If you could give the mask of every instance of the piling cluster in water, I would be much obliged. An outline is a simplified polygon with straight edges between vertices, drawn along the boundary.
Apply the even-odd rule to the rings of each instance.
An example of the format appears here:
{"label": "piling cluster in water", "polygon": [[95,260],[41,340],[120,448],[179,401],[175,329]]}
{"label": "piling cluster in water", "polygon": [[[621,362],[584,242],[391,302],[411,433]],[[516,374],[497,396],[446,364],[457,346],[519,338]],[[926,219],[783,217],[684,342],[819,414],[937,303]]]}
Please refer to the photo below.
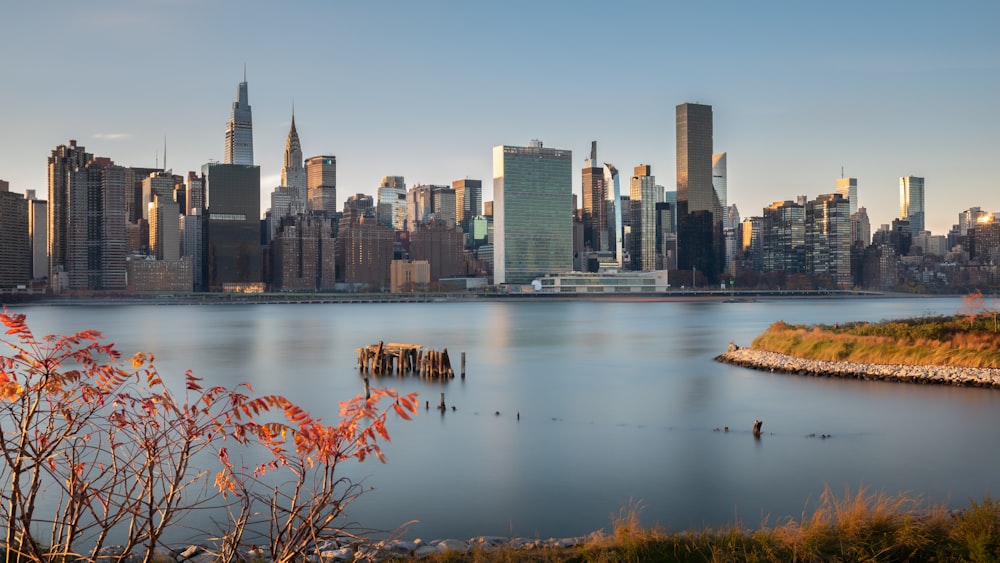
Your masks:
{"label": "piling cluster in water", "polygon": [[716,361],[766,371],[821,377],[835,377],[928,384],[938,384],[973,387],[1000,388],[1000,369],[921,365],[872,364],[849,362],[839,362],[805,359],[757,349],[731,346],[728,351],[716,357]]}
{"label": "piling cluster in water", "polygon": [[[424,350],[420,345],[395,343],[380,343],[357,348],[358,358],[358,366],[362,373],[371,373],[376,376],[398,374],[396,375],[416,374],[422,378],[447,380],[456,377],[446,348],[441,351],[433,350]],[[464,352],[462,374],[464,378]]]}

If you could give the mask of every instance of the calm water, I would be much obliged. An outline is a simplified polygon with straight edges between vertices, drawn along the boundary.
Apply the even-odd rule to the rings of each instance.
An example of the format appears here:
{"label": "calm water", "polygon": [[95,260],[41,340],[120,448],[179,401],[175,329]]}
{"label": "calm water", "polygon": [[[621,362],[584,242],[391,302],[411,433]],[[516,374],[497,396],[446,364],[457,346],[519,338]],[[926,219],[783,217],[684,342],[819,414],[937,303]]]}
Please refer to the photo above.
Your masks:
{"label": "calm water", "polygon": [[[361,392],[354,348],[381,340],[448,348],[457,370],[460,351],[467,352],[467,378],[442,385],[390,378],[378,382],[404,392],[417,391],[434,406],[442,390],[456,412],[423,411],[413,421],[392,423],[387,465],[368,462],[350,467],[349,474],[375,488],[353,506],[352,519],[386,530],[414,518],[408,537],[466,538],[477,535],[574,536],[608,526],[611,516],[632,499],[642,499],[644,523],[679,529],[740,521],[749,526],[798,514],[829,485],[838,491],[863,484],[892,493],[904,491],[956,507],[999,490],[1000,392],[990,390],[817,379],[756,372],[713,362],[731,340],[744,345],[773,321],[833,323],[959,311],[960,298],[938,299],[795,300],[748,303],[609,303],[585,302],[284,305],[23,307],[36,334],[66,333],[86,328],[98,329],[126,355],[140,350],[155,353],[160,373],[179,379],[188,367],[212,384],[252,383],[258,393],[282,393],[331,423],[337,417],[337,402]],[[763,420],[764,437],[755,442],[750,431],[755,417]],[[832,434],[826,441],[807,435]],[[712,431],[728,425],[730,433]]]}

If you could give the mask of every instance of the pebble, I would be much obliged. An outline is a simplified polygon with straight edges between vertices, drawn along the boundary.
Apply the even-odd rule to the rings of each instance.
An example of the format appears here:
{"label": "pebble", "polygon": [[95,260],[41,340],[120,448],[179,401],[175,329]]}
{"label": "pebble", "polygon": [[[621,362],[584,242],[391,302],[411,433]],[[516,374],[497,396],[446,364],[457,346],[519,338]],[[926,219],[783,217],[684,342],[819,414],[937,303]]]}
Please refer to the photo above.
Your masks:
{"label": "pebble", "polygon": [[837,377],[867,380],[893,381],[923,384],[942,384],[960,386],[992,388],[1000,388],[1000,369],[921,365],[873,364],[847,362],[838,362],[804,359],[772,352],[747,348],[732,349],[716,357],[717,361],[734,365],[761,370],[819,377]]}

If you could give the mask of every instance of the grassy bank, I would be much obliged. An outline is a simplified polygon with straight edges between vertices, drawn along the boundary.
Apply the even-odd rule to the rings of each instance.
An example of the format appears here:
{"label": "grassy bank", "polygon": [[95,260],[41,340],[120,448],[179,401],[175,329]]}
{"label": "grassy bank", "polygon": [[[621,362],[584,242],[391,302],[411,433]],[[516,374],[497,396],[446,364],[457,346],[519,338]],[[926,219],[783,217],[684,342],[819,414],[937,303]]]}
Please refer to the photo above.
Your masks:
{"label": "grassy bank", "polygon": [[745,529],[737,524],[726,528],[674,533],[658,528],[645,528],[640,525],[638,508],[633,506],[613,518],[613,533],[594,536],[585,546],[569,549],[523,550],[505,549],[476,551],[465,554],[450,553],[423,560],[431,562],[702,562],[755,561],[779,562],[872,561],[1000,561],[1000,501],[987,497],[956,514],[907,496],[890,496],[863,488],[837,496],[827,489],[812,510],[801,517],[754,530]]}
{"label": "grassy bank", "polygon": [[929,317],[869,323],[850,323],[839,325],[791,325],[780,321],[773,324],[753,341],[751,347],[809,359],[866,363],[924,365],[943,365],[961,367],[1000,368],[1000,333],[995,315],[990,312],[976,315],[962,315],[946,317]]}

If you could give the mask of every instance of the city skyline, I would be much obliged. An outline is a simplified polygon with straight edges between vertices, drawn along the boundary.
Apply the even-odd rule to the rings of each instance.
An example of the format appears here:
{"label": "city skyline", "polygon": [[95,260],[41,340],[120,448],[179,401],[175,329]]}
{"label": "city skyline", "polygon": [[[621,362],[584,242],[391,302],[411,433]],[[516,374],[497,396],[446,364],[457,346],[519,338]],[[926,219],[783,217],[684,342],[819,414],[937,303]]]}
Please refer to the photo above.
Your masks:
{"label": "city skyline", "polygon": [[[58,2],[54,10],[23,4],[9,7],[6,21],[18,24],[0,35],[3,47],[20,55],[0,62],[6,90],[0,109],[0,175],[14,192],[46,192],[45,158],[53,147],[74,138],[90,152],[132,167],[163,166],[166,136],[170,168],[181,175],[223,158],[222,142],[236,87],[245,73],[254,114],[254,162],[260,166],[262,210],[279,180],[293,106],[304,156],[331,155],[338,159],[337,210],[352,193],[376,194],[382,176],[403,175],[409,184],[448,185],[461,177],[485,181],[483,201],[491,200],[491,148],[501,144],[523,145],[533,137],[577,153],[571,168],[579,171],[592,139],[600,142],[603,159],[625,170],[648,163],[667,190],[674,190],[673,107],[684,102],[706,103],[714,108],[714,151],[728,153],[728,198],[744,217],[758,215],[774,201],[834,192],[840,173],[858,180],[858,205],[867,208],[875,229],[898,215],[898,178],[912,175],[926,178],[926,228],[942,235],[968,207],[1000,211],[996,181],[983,165],[996,150],[992,132],[1000,123],[993,95],[998,85],[998,43],[989,23],[1000,8],[979,2],[945,6],[904,3],[846,3],[828,7],[778,3],[762,8],[733,2],[707,6],[635,4],[613,9],[594,3],[510,4],[508,10],[451,2],[410,5],[325,4],[294,12],[259,2],[209,4],[165,0],[141,4],[110,2],[95,7]],[[572,32],[598,8],[610,27],[623,30],[620,40],[597,42]],[[623,83],[580,90],[576,76],[600,66]],[[282,28],[302,60],[248,36]],[[903,27],[924,31],[919,42],[897,43],[891,30]],[[80,43],[72,29],[97,30]],[[713,39],[694,48],[695,38],[707,32]],[[102,79],[87,61],[103,62]],[[572,190],[580,195],[580,176],[575,173]],[[678,26],[679,21],[703,21],[703,26]],[[326,74],[314,72],[320,60],[328,65]],[[151,33],[153,27],[182,33]],[[71,48],[80,58],[60,55]]]}

